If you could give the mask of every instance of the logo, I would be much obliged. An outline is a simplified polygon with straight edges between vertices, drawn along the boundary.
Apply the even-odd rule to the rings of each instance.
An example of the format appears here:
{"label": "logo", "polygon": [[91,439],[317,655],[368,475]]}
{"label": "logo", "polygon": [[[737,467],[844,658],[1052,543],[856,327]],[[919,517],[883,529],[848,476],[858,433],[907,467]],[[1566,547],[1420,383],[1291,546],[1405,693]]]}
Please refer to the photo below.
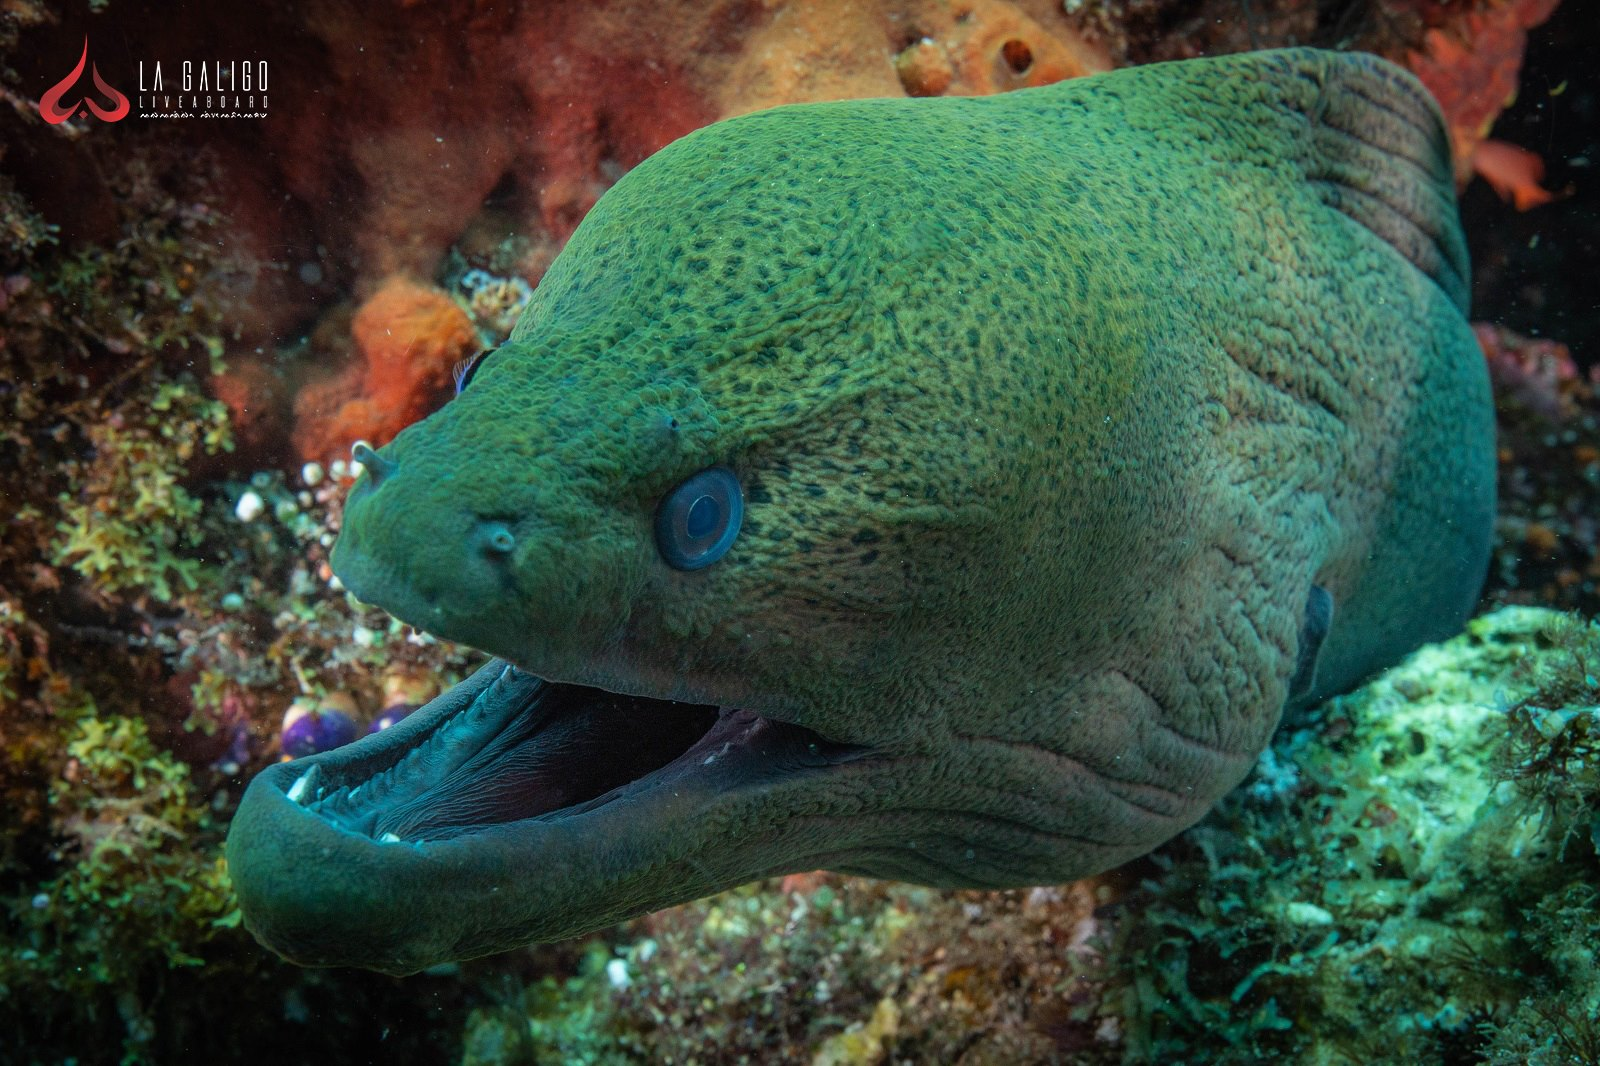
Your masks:
{"label": "logo", "polygon": [[[145,59],[138,61],[138,93],[136,109],[127,96],[108,83],[89,59],[89,41],[86,35],[78,62],[68,75],[45,92],[37,104],[40,115],[51,125],[59,125],[73,118],[87,118],[91,113],[103,122],[115,123],[133,114],[136,119],[262,119],[267,117],[268,62],[264,59],[246,58],[167,59],[169,69],[177,69],[178,78],[163,77],[162,58],[153,59],[149,84]],[[90,70],[98,98],[77,86],[87,66]]]}
{"label": "logo", "polygon": [[138,62],[138,118],[265,118],[267,114],[268,62],[263,59],[214,59],[183,59],[179,64],[168,60],[168,68],[177,68],[178,78],[164,77],[161,59],[154,61],[152,75],[148,81],[145,61]]}
{"label": "logo", "polygon": [[60,101],[72,90],[83,73],[89,54],[88,39],[86,35],[81,56],[73,70],[64,78],[43,95],[38,104],[41,115],[48,124],[57,125],[70,119],[82,104],[99,119],[106,122],[117,122],[129,115],[130,103],[127,97],[107,83],[98,72],[97,66],[91,66],[94,85],[110,103],[111,107],[103,107],[86,94],[64,107]]}

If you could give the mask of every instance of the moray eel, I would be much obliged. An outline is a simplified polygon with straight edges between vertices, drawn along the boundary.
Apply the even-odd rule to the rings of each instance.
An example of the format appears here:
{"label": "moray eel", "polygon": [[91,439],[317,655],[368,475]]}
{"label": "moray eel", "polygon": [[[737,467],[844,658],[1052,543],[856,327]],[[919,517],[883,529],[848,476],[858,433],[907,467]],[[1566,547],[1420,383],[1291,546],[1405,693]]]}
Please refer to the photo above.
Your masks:
{"label": "moray eel", "polygon": [[498,658],[402,724],[346,748],[272,767],[255,778],[234,819],[226,854],[248,928],[295,962],[403,972],[585,931],[769,875],[820,868],[940,886],[1020,886],[1079,878],[1138,857],[1193,823],[1248,773],[1284,710],[1333,694],[1464,623],[1486,572],[1493,505],[1493,426],[1485,366],[1465,320],[1469,279],[1444,129],[1435,106],[1412,76],[1372,56],[1293,50],[1146,66],[986,99],[871,100],[786,107],[727,120],[686,136],[637,166],[601,198],[549,271],[509,340],[483,360],[458,396],[363,461],[332,561],[350,591],[416,627]]}

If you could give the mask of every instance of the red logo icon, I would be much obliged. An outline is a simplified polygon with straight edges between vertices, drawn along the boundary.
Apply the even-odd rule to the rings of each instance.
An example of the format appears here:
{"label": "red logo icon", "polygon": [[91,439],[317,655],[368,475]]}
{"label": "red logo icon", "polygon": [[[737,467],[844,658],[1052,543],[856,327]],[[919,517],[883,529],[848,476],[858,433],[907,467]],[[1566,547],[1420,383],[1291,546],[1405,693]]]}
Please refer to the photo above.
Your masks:
{"label": "red logo icon", "polygon": [[112,105],[108,108],[100,106],[95,100],[85,96],[63,107],[61,101],[77,82],[88,61],[88,40],[86,36],[82,54],[73,70],[61,81],[44,94],[39,103],[39,110],[45,121],[53,125],[64,122],[73,116],[81,102],[97,117],[106,122],[117,122],[129,114],[130,106],[128,98],[108,84],[99,74],[97,66],[91,67],[93,80],[96,87]]}

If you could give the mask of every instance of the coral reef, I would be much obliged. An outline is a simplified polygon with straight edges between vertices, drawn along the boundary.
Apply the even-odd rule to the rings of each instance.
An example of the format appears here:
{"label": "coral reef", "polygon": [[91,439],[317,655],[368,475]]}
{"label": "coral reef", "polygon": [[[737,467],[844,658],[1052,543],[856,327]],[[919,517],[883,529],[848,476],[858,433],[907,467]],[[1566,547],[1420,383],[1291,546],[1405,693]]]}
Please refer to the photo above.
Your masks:
{"label": "coral reef", "polygon": [[1549,605],[1593,615],[1600,611],[1600,529],[1594,504],[1600,489],[1600,406],[1592,379],[1581,374],[1564,344],[1524,337],[1502,327],[1481,324],[1475,327],[1490,369],[1497,400],[1500,468],[1496,552],[1486,597],[1493,602]]}
{"label": "coral reef", "polygon": [[[95,30],[125,40],[128,55],[171,53],[196,40],[202,52],[270,50],[275,77],[271,121],[247,127],[221,124],[209,131],[218,186],[230,190],[229,248],[246,257],[280,260],[252,274],[234,298],[233,318],[252,348],[315,321],[299,359],[276,361],[245,350],[215,383],[251,456],[273,452],[272,428],[294,392],[293,451],[324,463],[359,438],[383,441],[424,409],[440,373],[435,354],[456,344],[440,306],[406,308],[434,280],[453,293],[451,250],[511,286],[497,292],[478,285],[462,296],[489,339],[502,337],[523,295],[600,194],[629,168],[671,140],[719,118],[780,103],[902,93],[892,56],[922,40],[951,68],[942,92],[994,92],[1108,68],[1111,60],[1050,0],[910,0],[779,5],[730,0],[694,5],[529,3],[482,12],[469,4],[401,5],[376,19],[323,0],[296,9],[225,20],[206,12],[153,25],[130,7],[110,5]],[[57,153],[40,150],[14,160],[47,217],[112,207],[90,183],[53,180],[76,169]],[[354,322],[417,332],[419,315],[437,314],[438,347],[410,351],[348,334],[344,292],[360,301]],[[524,254],[491,262],[485,251],[514,238]],[[47,78],[46,56],[27,56],[27,77]]]}
{"label": "coral reef", "polygon": [[[291,434],[297,455],[324,462],[361,437],[381,442],[428,403],[440,370],[427,349],[407,366],[347,332],[350,310],[337,297],[354,292],[364,315],[413,316],[393,303],[396,278],[457,293],[453,253],[510,285],[532,285],[597,196],[631,166],[672,139],[715,119],[781,103],[877,95],[998,92],[1134,62],[1299,43],[1365,47],[1412,64],[1436,90],[1450,115],[1462,161],[1468,160],[1515,87],[1526,28],[1548,15],[1556,0],[1481,0],[1445,5],[1419,0],[1260,0],[1239,12],[1233,0],[893,0],[785,5],[726,0],[683,8],[627,1],[604,5],[525,4],[483,12],[462,4],[404,5],[375,20],[322,0],[299,9],[225,20],[209,14],[155,27],[113,4],[100,21],[139,54],[155,32],[168,50],[198,38],[210,49],[242,42],[297,42],[273,59],[286,90],[274,94],[274,121],[255,128],[218,127],[211,153],[218,185],[230,190],[228,247],[240,256],[282,259],[237,288],[231,317],[253,346],[317,319],[298,358],[277,361],[243,350],[212,389],[230,408],[239,442],[252,457],[266,458]],[[45,175],[64,171],[59,154],[42,152],[19,161],[49,217],[93,203],[89,218],[111,210],[81,179],[52,188]],[[475,287],[461,296],[487,340],[503,336],[521,293]],[[1540,196],[1526,156],[1491,145],[1483,170],[1527,204]],[[523,253],[487,261],[509,240]],[[282,424],[291,392],[296,413],[294,430]]]}
{"label": "coral reef", "polygon": [[[947,893],[818,874],[769,882],[569,944],[407,980],[294,970],[264,955],[236,925],[219,839],[244,779],[281,751],[290,706],[339,705],[357,729],[381,727],[469,668],[473,660],[348,599],[326,569],[355,437],[382,440],[449,391],[452,363],[501,338],[562,243],[603,189],[663,143],[713,119],[777,103],[848,96],[993,92],[1129,62],[1294,43],[1366,47],[1411,62],[1446,103],[1462,163],[1537,200],[1529,159],[1496,169],[1488,125],[1515,88],[1523,38],[1552,0],[1034,0],[474,6],[460,3],[201,8],[157,20],[135,3],[58,8],[15,0],[0,15],[0,293],[0,1062],[167,1062],[202,1050],[214,1058],[495,1062],[789,1059],[821,1063],[1229,1060],[1233,1045],[1293,1058],[1552,1063],[1600,1060],[1595,973],[1595,630],[1520,610],[1493,615],[1447,649],[1430,649],[1368,688],[1292,723],[1249,784],[1209,820],[1147,863],[1094,883],[1007,893]],[[1517,602],[1600,613],[1600,444],[1588,275],[1595,221],[1583,160],[1594,159],[1595,95],[1577,59],[1545,65],[1493,136],[1543,156],[1561,200],[1515,216],[1482,187],[1466,193],[1480,313],[1521,329],[1479,328],[1500,396],[1502,516],[1487,606]],[[263,52],[275,65],[274,118],[263,126],[43,125],[32,106],[88,31],[123,48],[96,59],[115,84],[134,84],[131,56]],[[1566,4],[1532,39],[1569,58],[1585,45],[1579,4]]]}
{"label": "coral reef", "polygon": [[[504,336],[544,265],[603,191],[629,167],[674,138],[718,118],[774,104],[901,92],[887,53],[903,40],[923,40],[949,72],[939,91],[979,93],[1040,84],[1109,67],[1109,59],[1074,32],[1057,7],[979,0],[952,4],[923,1],[899,7],[833,2],[766,11],[731,2],[668,10],[647,4],[532,8],[468,20],[464,48],[475,61],[462,65],[455,34],[397,31],[389,49],[370,47],[371,26],[331,18],[314,23],[330,53],[339,55],[343,89],[367,102],[360,111],[299,114],[288,127],[295,142],[283,152],[288,186],[312,204],[340,164],[337,155],[306,149],[308,142],[350,144],[349,165],[365,186],[351,238],[366,273],[355,287],[373,284],[373,269],[435,277],[450,248],[483,232],[520,234],[532,254],[503,273],[480,261],[460,279],[470,313],[490,340]],[[409,352],[418,369],[407,376],[393,359],[375,360],[372,346],[356,337],[367,370],[305,387],[297,401],[296,453],[325,460],[359,437],[381,442],[418,413],[404,398],[421,398],[438,365],[425,351]],[[422,79],[451,77],[453,91],[418,104],[409,85],[388,77],[398,51]],[[373,307],[395,284],[387,281],[355,318],[404,315],[389,302]],[[403,20],[431,24],[452,18],[449,9],[412,9]],[[331,232],[351,225],[348,211],[320,221]],[[494,281],[474,276],[486,268]]]}

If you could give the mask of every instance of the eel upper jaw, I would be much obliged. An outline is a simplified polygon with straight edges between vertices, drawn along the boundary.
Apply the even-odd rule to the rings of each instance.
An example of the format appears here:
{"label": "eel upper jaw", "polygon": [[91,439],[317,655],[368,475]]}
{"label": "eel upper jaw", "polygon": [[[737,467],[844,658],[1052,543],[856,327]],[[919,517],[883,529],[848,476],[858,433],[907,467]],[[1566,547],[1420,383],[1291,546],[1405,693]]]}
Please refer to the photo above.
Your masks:
{"label": "eel upper jaw", "polygon": [[837,771],[871,753],[744,710],[672,703],[553,683],[494,661],[401,723],[349,746],[269,768],[252,781],[231,828],[226,852],[247,925],[265,944],[294,961],[310,965],[355,965],[399,974],[536,941],[558,939],[775,871],[752,867],[748,841],[719,841],[717,826],[761,811],[782,817],[782,791],[815,787],[814,776]]}
{"label": "eel upper jaw", "polygon": [[[438,597],[423,593],[409,582],[399,568],[353,542],[348,525],[334,543],[330,559],[333,571],[346,591],[362,604],[377,607],[417,630],[447,640],[501,655],[511,650],[500,647],[508,635],[516,630],[493,612],[451,612]],[[365,481],[358,483],[357,490],[365,485]]]}

